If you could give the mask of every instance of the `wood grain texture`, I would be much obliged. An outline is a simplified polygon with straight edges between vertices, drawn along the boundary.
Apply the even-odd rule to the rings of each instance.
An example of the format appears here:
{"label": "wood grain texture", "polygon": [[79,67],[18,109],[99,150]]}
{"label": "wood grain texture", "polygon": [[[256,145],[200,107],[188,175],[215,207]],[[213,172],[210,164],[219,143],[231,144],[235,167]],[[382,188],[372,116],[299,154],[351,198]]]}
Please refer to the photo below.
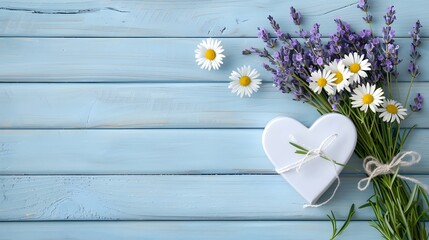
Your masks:
{"label": "wood grain texture", "polygon": [[[357,188],[357,183],[361,176],[342,177],[340,187],[335,198],[326,206],[318,208],[303,208],[305,201],[281,176],[253,175],[166,175],[64,176],[0,176],[0,221],[83,220],[327,220],[326,215],[330,209],[334,211],[339,220],[345,219],[352,202],[359,206],[365,203],[372,193],[370,188],[364,192],[360,192]],[[362,209],[357,214],[355,220],[369,220],[373,215],[370,209]],[[425,183],[429,182],[429,176],[416,176]]]}
{"label": "wood grain texture", "polygon": [[[174,36],[187,37],[228,36],[241,37],[256,36],[256,27],[269,25],[266,17],[271,14],[290,32],[294,32],[295,28],[289,18],[289,7],[293,5],[305,16],[303,24],[308,29],[315,22],[322,24],[322,32],[326,34],[335,30],[333,19],[340,17],[349,22],[358,29],[367,27],[362,20],[363,13],[356,6],[357,0],[335,1],[326,0],[312,1],[278,1],[274,0],[254,1],[235,0],[211,1],[207,0],[201,1],[186,0],[178,1],[171,0],[167,1],[140,1],[126,0],[122,1],[110,0],[91,0],[83,2],[79,0],[53,1],[45,0],[34,2],[23,0],[2,1],[0,5],[0,25],[5,26],[0,33],[4,36],[92,36],[129,37],[156,37],[163,36],[170,37]],[[371,12],[374,16],[373,28],[379,31],[384,23],[382,17],[385,13],[387,6],[392,4],[396,6],[399,21],[395,25],[397,36],[406,36],[417,18],[427,16],[429,12],[429,3],[424,0],[413,0],[407,1],[391,0],[381,2],[371,1]],[[423,29],[424,36],[428,36],[428,29]],[[412,12],[408,9],[412,5]]]}
{"label": "wood grain texture", "polygon": [[[262,128],[273,118],[279,116],[289,116],[309,125],[319,116],[308,104],[292,101],[289,94],[282,94],[269,84],[265,84],[258,93],[251,98],[240,98],[231,93],[226,83],[176,84],[17,84],[0,84],[0,101],[3,105],[0,114],[0,128]],[[428,128],[427,112],[424,108],[421,112],[411,115],[408,122],[417,125],[421,128]],[[429,83],[415,83],[411,97],[418,91],[425,96],[429,96]],[[405,82],[398,85],[404,97],[408,86]],[[404,126],[410,126],[406,121]]]}
{"label": "wood grain texture", "polygon": [[[326,239],[331,231],[325,215],[332,209],[339,219],[344,219],[351,203],[363,204],[373,191],[358,192],[355,185],[361,176],[346,170],[341,179],[342,185],[335,199],[327,206],[317,209],[302,209],[304,201],[282,178],[274,174],[260,144],[262,129],[268,121],[277,116],[286,115],[296,118],[308,125],[319,116],[309,106],[294,102],[271,87],[270,76],[260,68],[261,58],[241,56],[241,50],[251,46],[263,46],[256,36],[258,26],[270,28],[265,16],[272,14],[288,33],[296,31],[289,18],[289,6],[293,5],[305,15],[303,26],[308,30],[315,21],[321,23],[324,36],[335,30],[333,19],[340,16],[357,29],[363,28],[362,12],[356,8],[357,0],[335,1],[326,0],[306,1],[183,0],[179,1],[92,0],[38,1],[16,0],[0,2],[0,198],[0,239],[232,239]],[[423,0],[371,2],[371,12],[375,17],[373,27],[378,33],[383,24],[382,16],[388,4],[396,5],[399,20],[394,24],[404,63],[399,70],[403,73],[400,81],[407,81],[408,33],[416,18],[429,15],[429,2]],[[261,91],[250,99],[239,99],[226,89],[230,71],[245,64],[251,65],[259,70],[265,83]],[[194,51],[197,44],[206,36],[222,39],[227,55],[221,70],[208,72],[199,69],[194,60]],[[377,239],[380,235],[364,221],[374,217],[369,209],[359,210],[354,221],[341,239]],[[421,127],[414,132],[407,147],[427,155],[428,127],[427,114],[425,110],[409,118]],[[429,184],[429,164],[424,158],[422,164],[402,170],[408,174],[423,174],[415,177]],[[413,92],[429,95],[428,69],[421,67],[422,77]],[[422,28],[422,63],[429,61],[429,28]],[[357,167],[361,161],[355,158],[351,163]],[[406,91],[404,82],[399,88]],[[422,18],[423,26],[429,25]]]}
{"label": "wood grain texture", "polygon": [[[143,129],[109,130],[102,130],[0,130],[0,174],[275,174],[273,167],[265,155],[261,143],[262,129]],[[403,150],[415,150],[423,156],[423,160],[418,164],[401,169],[402,172],[410,174],[427,174],[429,170],[429,162],[427,158],[429,151],[427,145],[429,134],[429,129],[416,129],[412,134]],[[349,165],[362,169],[362,160],[354,157],[350,160]],[[343,174],[356,174],[354,170],[345,167]]]}
{"label": "wood grain texture", "polygon": [[[110,240],[117,239],[139,240],[143,239],[160,240],[215,240],[260,239],[282,240],[287,239],[298,239],[303,240],[326,239],[330,236],[330,223],[326,221],[208,221],[152,221],[136,222],[121,221],[119,222],[27,222],[21,223],[13,222],[0,224],[0,240],[34,240],[57,239],[79,240],[100,239]],[[375,229],[369,228],[367,222],[364,221],[360,222],[352,222],[344,233],[337,238],[339,240],[378,239],[379,236]],[[366,232],[361,230],[366,228]]]}
{"label": "wood grain texture", "polygon": [[[228,38],[221,38],[225,51],[226,57],[222,66],[218,71],[209,71],[200,69],[195,62],[194,53],[196,47],[202,39],[190,38],[181,39],[173,38],[46,38],[0,38],[0,48],[2,63],[0,67],[0,82],[209,82],[228,82],[231,71],[244,65],[250,65],[259,70],[262,79],[267,82],[272,82],[272,76],[261,67],[263,60],[257,56],[242,56],[241,51],[246,48],[255,47],[264,47],[263,42],[258,39]],[[409,57],[409,49],[410,39],[398,39],[400,56],[404,61],[399,68],[402,76],[399,81],[410,81],[407,72]],[[419,49],[422,55],[418,63],[429,62],[429,39],[422,39],[422,43]],[[417,81],[429,81],[427,67],[420,68],[422,74]]]}

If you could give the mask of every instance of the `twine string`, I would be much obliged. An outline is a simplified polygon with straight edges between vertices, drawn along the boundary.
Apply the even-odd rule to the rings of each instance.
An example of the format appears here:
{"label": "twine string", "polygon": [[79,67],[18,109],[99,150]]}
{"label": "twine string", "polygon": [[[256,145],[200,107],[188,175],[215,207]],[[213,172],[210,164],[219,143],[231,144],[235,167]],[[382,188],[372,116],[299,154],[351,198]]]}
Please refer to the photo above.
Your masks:
{"label": "twine string", "polygon": [[334,134],[330,135],[322,141],[322,143],[317,148],[309,150],[304,157],[297,161],[281,168],[277,168],[276,171],[278,173],[284,173],[294,169],[298,172],[299,172],[302,166],[307,163],[319,157],[323,157],[328,158],[324,152],[327,148],[331,145],[338,135],[339,134]]}
{"label": "twine string", "polygon": [[[367,189],[372,179],[378,176],[390,174],[394,174],[400,167],[406,167],[411,166],[420,162],[421,158],[420,154],[414,151],[402,151],[397,154],[392,160],[391,162],[385,164],[381,163],[378,159],[372,156],[366,157],[363,161],[363,167],[368,177],[364,178],[359,181],[357,186],[360,191],[363,191]],[[424,189],[424,190],[429,192],[429,188],[427,185],[416,179],[398,174],[396,174],[397,177],[414,183],[418,185]]]}
{"label": "twine string", "polygon": [[317,148],[311,149],[307,152],[305,156],[299,160],[295,162],[280,168],[277,168],[276,171],[279,174],[285,173],[295,169],[298,174],[302,166],[307,163],[319,157],[327,159],[331,162],[335,172],[335,176],[337,181],[337,184],[333,192],[329,198],[325,201],[321,203],[317,204],[306,204],[302,206],[305,208],[316,208],[324,205],[328,203],[334,196],[340,185],[340,179],[336,169],[336,162],[328,157],[327,156],[324,151],[334,142],[338,135],[339,134],[333,134],[325,138]]}

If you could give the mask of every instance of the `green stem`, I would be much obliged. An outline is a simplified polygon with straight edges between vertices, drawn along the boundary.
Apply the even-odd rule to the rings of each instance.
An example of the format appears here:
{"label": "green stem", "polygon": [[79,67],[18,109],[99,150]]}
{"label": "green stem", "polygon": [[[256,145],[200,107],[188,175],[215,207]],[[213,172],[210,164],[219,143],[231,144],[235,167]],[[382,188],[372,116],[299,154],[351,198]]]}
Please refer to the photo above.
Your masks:
{"label": "green stem", "polygon": [[[361,171],[361,170],[352,166],[348,166],[350,165],[340,163],[334,160],[329,158],[329,157],[322,155],[320,155],[321,158],[325,160],[329,161],[337,165],[344,167],[350,168],[360,173]],[[298,149],[294,152],[297,154],[300,154],[304,155],[308,154],[310,150],[309,150],[302,146],[296,143],[290,142],[288,143]]]}
{"label": "green stem", "polygon": [[408,102],[410,94],[413,84],[415,78],[414,74],[411,78],[410,83],[407,94],[404,106],[406,107],[408,104]]}

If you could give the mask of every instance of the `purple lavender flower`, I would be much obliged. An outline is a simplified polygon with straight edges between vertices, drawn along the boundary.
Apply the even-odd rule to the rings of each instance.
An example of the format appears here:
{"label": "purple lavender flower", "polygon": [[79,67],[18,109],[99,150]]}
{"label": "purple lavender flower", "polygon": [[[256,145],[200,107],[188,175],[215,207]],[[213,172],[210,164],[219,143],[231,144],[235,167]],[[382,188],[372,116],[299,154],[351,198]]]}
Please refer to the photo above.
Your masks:
{"label": "purple lavender flower", "polygon": [[367,0],[359,0],[357,7],[362,10],[362,11],[366,13],[366,16],[362,18],[365,22],[370,23],[372,22],[372,18],[374,18],[372,16],[368,14],[369,6],[367,2]]}
{"label": "purple lavender flower", "polygon": [[420,40],[420,29],[422,26],[419,20],[418,20],[413,27],[413,30],[410,34],[412,38],[413,42],[413,43],[416,47],[420,45],[421,41]]}
{"label": "purple lavender flower", "polygon": [[263,41],[267,41],[269,38],[269,33],[265,30],[267,29],[261,28],[258,27],[258,38],[262,39]]}
{"label": "purple lavender flower", "polygon": [[342,35],[346,35],[344,34],[350,33],[350,25],[338,18],[334,20],[337,24],[337,32],[341,34]]}
{"label": "purple lavender flower", "polygon": [[330,37],[330,40],[327,45],[326,47],[328,50],[328,55],[333,56],[340,56],[341,50],[341,45],[339,41],[340,38],[339,38],[338,34],[330,34],[329,39]]}
{"label": "purple lavender flower", "polygon": [[274,69],[269,65],[265,63],[262,63],[262,66],[268,71],[274,74],[276,73],[276,70]]}
{"label": "purple lavender flower", "polygon": [[309,51],[308,54],[313,63],[318,65],[321,66],[324,64],[325,53],[321,39],[322,35],[320,33],[320,25],[316,23],[316,24],[313,25],[313,27],[310,32],[310,36],[306,41],[306,46],[311,49],[313,51]]}
{"label": "purple lavender flower", "polygon": [[419,92],[416,97],[414,99],[414,105],[410,105],[411,109],[413,112],[417,112],[422,110],[423,101],[424,101],[423,97]]}
{"label": "purple lavender flower", "polygon": [[299,32],[300,37],[305,38],[303,39],[307,38],[307,33],[304,29],[300,29]]}
{"label": "purple lavender flower", "polygon": [[371,31],[367,29],[363,29],[360,33],[361,34],[359,34],[361,38],[370,37],[372,33],[371,32]]}
{"label": "purple lavender flower", "polygon": [[280,30],[280,26],[279,25],[270,14],[267,18],[269,20],[272,27],[276,33],[277,37],[282,41],[288,44],[291,39],[291,35],[289,34],[285,34]]}
{"label": "purple lavender flower", "polygon": [[[290,93],[294,95],[294,100],[305,101],[312,101],[312,91],[308,87],[309,76],[312,72],[320,69],[328,62],[340,59],[352,52],[357,52],[365,57],[371,65],[371,71],[367,71],[368,77],[362,79],[360,83],[384,84],[398,77],[397,66],[401,61],[398,55],[399,46],[394,42],[395,32],[391,25],[396,19],[394,7],[389,7],[384,19],[386,24],[381,33],[382,37],[375,37],[370,29],[365,29],[359,32],[353,31],[348,23],[339,19],[334,19],[338,30],[330,35],[326,43],[322,43],[319,23],[314,25],[308,32],[301,28],[300,24],[302,20],[301,15],[295,8],[291,8],[291,18],[298,27],[297,33],[303,40],[292,38],[290,34],[281,30],[279,25],[272,16],[267,16],[280,46],[271,50],[271,38],[265,29],[259,29],[259,37],[268,45],[266,49],[251,48],[243,51],[243,54],[256,54],[269,60],[263,67],[272,74],[274,84],[282,93]],[[413,39],[411,50],[412,56],[420,56],[416,49],[420,42],[420,23],[417,22],[411,34]],[[369,8],[367,0],[360,0],[357,6],[369,16],[367,12]],[[413,60],[409,67],[410,73],[418,74],[418,67]],[[331,96],[332,110],[335,110],[337,100]],[[421,103],[416,105],[415,109],[421,108]]]}
{"label": "purple lavender flower", "polygon": [[359,0],[357,7],[363,11],[366,12],[368,11],[369,7],[367,3],[367,0]]}
{"label": "purple lavender flower", "polygon": [[392,28],[391,26],[386,26],[382,28],[382,35],[385,42],[386,43],[392,43],[393,41],[394,36],[395,38],[395,32]]}
{"label": "purple lavender flower", "polygon": [[277,39],[272,39],[270,38],[270,34],[266,29],[262,28],[258,28],[258,38],[262,39],[266,44],[268,48],[274,48],[276,44]]}
{"label": "purple lavender flower", "polygon": [[415,77],[419,75],[420,73],[419,68],[417,64],[415,64],[413,60],[410,60],[408,71],[411,75],[413,77]]}
{"label": "purple lavender flower", "polygon": [[413,31],[410,34],[412,40],[410,48],[410,55],[411,59],[409,65],[408,72],[412,75],[410,76],[415,77],[419,75],[420,73],[418,65],[416,64],[417,60],[420,56],[420,54],[417,50],[417,49],[421,42],[420,37],[420,30],[421,26],[420,21],[417,21],[413,27]]}
{"label": "purple lavender flower", "polygon": [[291,7],[290,10],[290,14],[292,21],[293,19],[294,24],[299,26],[301,22],[301,13],[297,11],[296,10],[294,7]]}
{"label": "purple lavender flower", "polygon": [[389,76],[398,77],[399,74],[396,66],[402,61],[399,57],[398,53],[399,45],[395,44],[394,38],[395,36],[395,32],[391,25],[395,21],[396,17],[395,15],[396,13],[393,6],[389,6],[386,14],[384,17],[386,26],[382,28],[382,35],[384,46],[381,46],[384,54],[384,58],[383,59],[379,57],[380,62],[379,66],[383,69],[383,71],[389,75]]}
{"label": "purple lavender flower", "polygon": [[242,52],[243,55],[248,55],[252,54],[252,51],[248,49],[244,49]]}
{"label": "purple lavender flower", "polygon": [[387,12],[385,16],[384,17],[386,24],[387,25],[389,26],[390,25],[396,20],[396,11],[394,10],[394,6],[389,6],[387,10]]}
{"label": "purple lavender flower", "polygon": [[391,44],[387,44],[387,52],[390,54],[396,54],[398,53],[399,45]]}
{"label": "purple lavender flower", "polygon": [[373,18],[371,14],[370,16],[369,13],[367,16],[363,17],[363,20],[368,23],[371,23]]}
{"label": "purple lavender flower", "polygon": [[340,103],[340,96],[338,93],[334,95],[330,95],[328,98],[328,101],[331,105],[332,111],[338,111],[338,107],[337,107]]}

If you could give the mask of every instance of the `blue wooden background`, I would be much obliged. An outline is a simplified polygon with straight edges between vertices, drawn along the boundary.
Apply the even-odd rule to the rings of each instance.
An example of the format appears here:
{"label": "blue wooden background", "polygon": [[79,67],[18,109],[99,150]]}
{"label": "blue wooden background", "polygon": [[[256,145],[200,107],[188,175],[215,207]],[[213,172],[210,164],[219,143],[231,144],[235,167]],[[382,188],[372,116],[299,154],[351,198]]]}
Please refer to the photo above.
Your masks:
{"label": "blue wooden background", "polygon": [[[316,21],[321,23],[324,35],[335,30],[334,17],[341,17],[358,29],[365,27],[355,0],[280,1],[244,0],[213,1],[185,0],[178,1],[88,0],[44,0],[34,1],[20,0],[1,1],[0,6],[0,239],[286,239],[327,239],[331,228],[326,215],[332,209],[340,220],[344,218],[351,203],[362,204],[371,194],[371,190],[361,193],[355,187],[361,176],[346,170],[342,175],[342,184],[334,200],[324,207],[316,209],[302,209],[304,200],[274,172],[261,147],[261,131],[269,119],[287,114],[309,125],[318,116],[314,110],[279,93],[271,86],[270,77],[260,66],[260,58],[241,56],[241,50],[250,46],[263,46],[255,36],[257,26],[269,27],[266,16],[271,13],[290,33],[295,30],[287,15],[292,4],[305,15],[304,25],[307,29]],[[407,59],[409,42],[408,33],[418,17],[423,23],[421,74],[414,91],[429,97],[429,18],[429,2],[425,0],[393,1],[371,1],[371,12],[374,16],[374,29],[381,30],[386,5],[395,4],[399,19],[394,25],[401,47],[401,56]],[[419,124],[406,148],[416,150],[423,155],[423,163],[402,171],[429,184],[428,110],[411,116],[410,121]],[[227,89],[229,72],[244,64],[249,64],[261,71],[264,82],[261,90],[250,99],[236,97]],[[194,60],[194,50],[199,42],[206,37],[221,39],[227,56],[221,70],[208,72],[199,69]],[[372,218],[371,210],[359,210],[354,221],[341,239],[377,239],[379,234],[366,223]],[[407,81],[406,60],[401,69],[404,77],[399,80]],[[358,158],[354,157],[351,164],[361,166]]]}

